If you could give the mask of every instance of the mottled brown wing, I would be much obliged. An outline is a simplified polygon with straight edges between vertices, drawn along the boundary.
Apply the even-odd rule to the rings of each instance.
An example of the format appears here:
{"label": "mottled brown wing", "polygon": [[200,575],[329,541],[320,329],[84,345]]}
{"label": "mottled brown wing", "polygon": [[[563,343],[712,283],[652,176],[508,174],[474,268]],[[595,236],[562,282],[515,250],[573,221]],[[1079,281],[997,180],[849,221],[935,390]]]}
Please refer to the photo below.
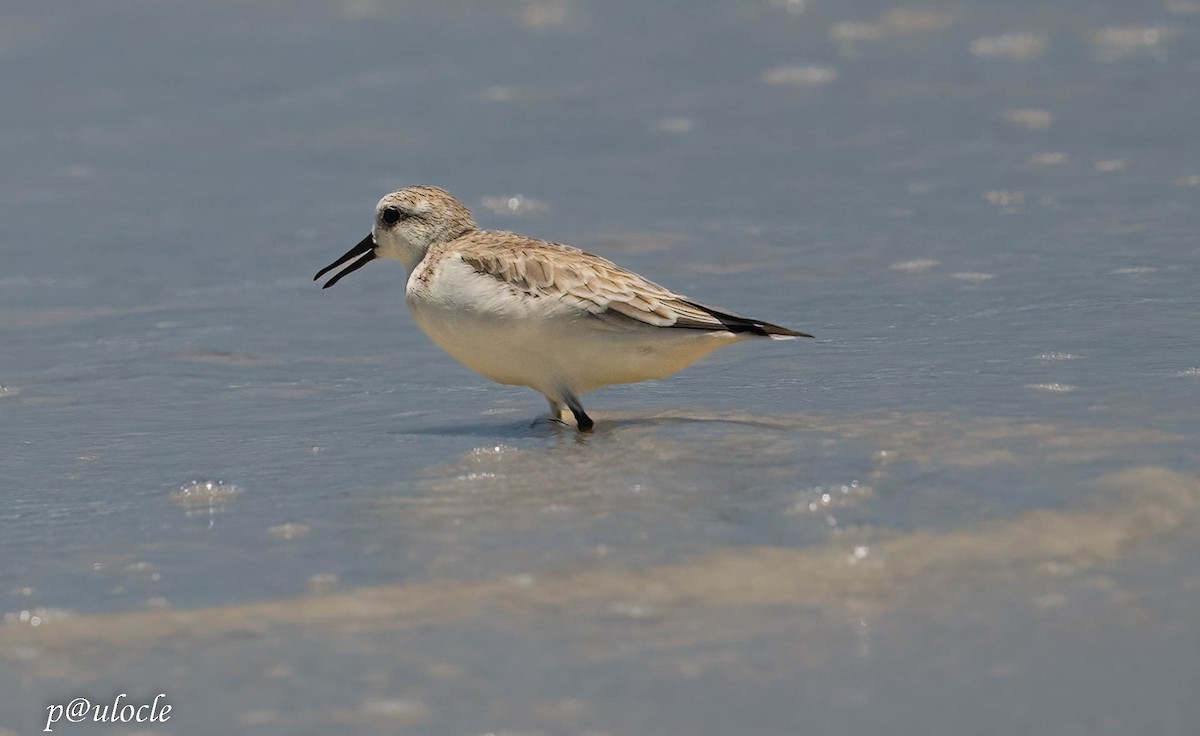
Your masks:
{"label": "mottled brown wing", "polygon": [[487,233],[490,242],[484,246],[463,247],[456,243],[455,250],[463,260],[477,270],[530,295],[566,301],[593,314],[601,315],[609,311],[655,327],[689,327],[707,329],[725,329],[721,322],[703,310],[688,303],[685,298],[620,267],[605,259],[568,246],[513,236],[497,242],[496,233]]}
{"label": "mottled brown wing", "polygon": [[462,260],[483,274],[487,274],[527,294],[565,301],[598,316],[617,315],[656,327],[754,333],[761,335],[797,336],[804,335],[784,328],[701,305],[620,267],[605,259],[572,247],[490,230],[455,241],[452,247]]}

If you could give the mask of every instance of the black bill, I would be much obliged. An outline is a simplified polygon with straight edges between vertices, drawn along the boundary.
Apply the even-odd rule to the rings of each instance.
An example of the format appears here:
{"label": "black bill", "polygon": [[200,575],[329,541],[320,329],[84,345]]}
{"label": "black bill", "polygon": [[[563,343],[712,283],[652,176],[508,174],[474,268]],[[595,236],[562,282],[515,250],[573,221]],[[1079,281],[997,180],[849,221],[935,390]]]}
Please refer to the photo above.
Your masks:
{"label": "black bill", "polygon": [[375,245],[372,234],[371,233],[346,253],[331,264],[320,270],[314,277],[314,282],[330,271],[350,261],[350,265],[338,273],[321,287],[325,289],[331,287],[348,274],[359,269],[364,265],[377,257],[374,251]]}

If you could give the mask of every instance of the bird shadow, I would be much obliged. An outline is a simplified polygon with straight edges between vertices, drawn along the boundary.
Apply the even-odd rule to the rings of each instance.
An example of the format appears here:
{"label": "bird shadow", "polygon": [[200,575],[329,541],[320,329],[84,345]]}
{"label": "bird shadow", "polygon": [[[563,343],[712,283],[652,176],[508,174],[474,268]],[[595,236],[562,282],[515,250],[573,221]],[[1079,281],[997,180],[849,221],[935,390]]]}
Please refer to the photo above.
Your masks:
{"label": "bird shadow", "polygon": [[725,424],[758,429],[787,430],[795,428],[795,423],[776,418],[747,415],[728,416],[719,414],[671,412],[663,414],[640,415],[619,413],[606,415],[595,415],[595,429],[589,433],[578,432],[574,424],[554,421],[544,417],[532,420],[493,422],[475,422],[438,425],[391,431],[390,434],[457,437],[484,436],[507,440],[572,436],[583,443],[589,438],[602,437],[633,429],[694,425],[716,425]]}

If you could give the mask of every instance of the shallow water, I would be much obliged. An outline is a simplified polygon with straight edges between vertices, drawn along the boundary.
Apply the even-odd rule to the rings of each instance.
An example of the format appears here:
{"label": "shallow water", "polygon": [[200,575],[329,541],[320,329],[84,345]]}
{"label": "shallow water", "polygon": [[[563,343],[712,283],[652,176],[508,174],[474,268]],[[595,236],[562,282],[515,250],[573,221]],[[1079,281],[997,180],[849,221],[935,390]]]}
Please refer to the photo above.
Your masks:
{"label": "shallow water", "polygon": [[[165,692],[175,711],[161,733],[872,733],[1193,734],[1200,725],[1198,647],[1200,356],[1196,335],[1200,177],[1193,89],[1200,66],[1200,6],[1192,2],[896,5],[882,2],[606,3],[561,0],[413,5],[348,0],[304,3],[100,4],[65,12],[23,1],[3,11],[0,73],[17,99],[2,118],[0,350],[0,734],[40,731],[51,703]],[[375,263],[326,292],[310,276],[362,237],[381,193],[414,182],[442,184],[467,201],[485,227],[509,228],[589,248],[698,299],[817,334],[817,340],[739,345],[665,381],[605,389],[584,400],[599,426],[592,437],[533,422],[545,404],[533,391],[492,385],[452,362],[415,329],[403,306],[401,266]],[[55,731],[131,733],[135,726],[60,725]]]}

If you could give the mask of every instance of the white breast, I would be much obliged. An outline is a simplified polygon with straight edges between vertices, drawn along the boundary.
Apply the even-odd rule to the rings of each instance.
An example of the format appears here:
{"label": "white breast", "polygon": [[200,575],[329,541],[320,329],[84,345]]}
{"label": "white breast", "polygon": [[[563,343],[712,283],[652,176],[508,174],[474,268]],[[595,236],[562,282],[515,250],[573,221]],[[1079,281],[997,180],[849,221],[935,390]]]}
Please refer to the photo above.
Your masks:
{"label": "white breast", "polygon": [[418,326],[440,347],[464,365],[499,383],[528,386],[550,396],[566,389],[579,394],[610,384],[635,382],[674,374],[710,351],[740,340],[730,333],[652,327],[634,322],[603,320],[573,304],[550,297],[533,297],[491,276],[479,273],[451,253],[414,271],[406,286],[406,301]]}

